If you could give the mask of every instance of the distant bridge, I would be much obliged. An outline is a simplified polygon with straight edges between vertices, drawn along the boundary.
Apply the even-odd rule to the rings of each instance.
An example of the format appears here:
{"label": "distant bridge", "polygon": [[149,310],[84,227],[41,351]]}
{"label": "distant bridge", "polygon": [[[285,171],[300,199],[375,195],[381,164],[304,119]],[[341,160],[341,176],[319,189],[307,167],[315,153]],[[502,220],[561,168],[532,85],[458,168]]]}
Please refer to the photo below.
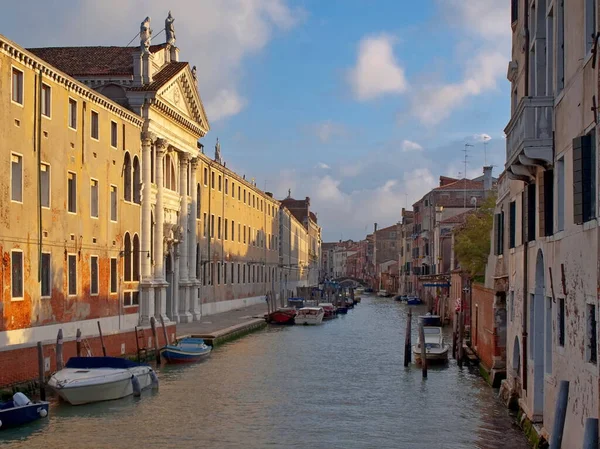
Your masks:
{"label": "distant bridge", "polygon": [[362,279],[351,277],[349,277],[345,276],[347,277],[342,277],[334,279],[332,280],[336,282],[345,287],[366,287],[368,286],[366,282]]}

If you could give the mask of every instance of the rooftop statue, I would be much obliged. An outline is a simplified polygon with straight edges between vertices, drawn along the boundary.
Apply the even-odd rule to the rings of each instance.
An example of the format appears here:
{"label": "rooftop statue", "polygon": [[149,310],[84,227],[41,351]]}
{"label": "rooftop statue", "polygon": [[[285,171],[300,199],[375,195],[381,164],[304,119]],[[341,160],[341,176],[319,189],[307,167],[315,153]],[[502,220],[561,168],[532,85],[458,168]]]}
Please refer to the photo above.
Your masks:
{"label": "rooftop statue", "polygon": [[168,16],[165,21],[166,41],[169,45],[175,46],[176,40],[176,38],[174,26],[174,19],[171,14],[170,10]]}
{"label": "rooftop statue", "polygon": [[150,27],[151,18],[147,16],[141,24],[140,29],[140,47],[142,52],[147,54],[150,52],[150,48],[152,35],[152,31]]}

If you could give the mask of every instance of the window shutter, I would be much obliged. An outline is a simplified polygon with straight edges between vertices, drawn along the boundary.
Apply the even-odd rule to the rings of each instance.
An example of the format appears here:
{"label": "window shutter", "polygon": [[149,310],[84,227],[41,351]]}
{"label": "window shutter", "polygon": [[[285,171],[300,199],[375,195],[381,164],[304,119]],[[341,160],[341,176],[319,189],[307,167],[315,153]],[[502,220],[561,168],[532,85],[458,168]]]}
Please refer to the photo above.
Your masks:
{"label": "window shutter", "polygon": [[527,242],[534,241],[536,238],[536,183],[532,183],[528,185],[527,200],[527,206],[528,210],[527,213],[528,219],[527,223],[528,227],[527,232]]}
{"label": "window shutter", "polygon": [[514,201],[510,203],[510,212],[509,210],[510,215],[509,220],[510,218],[510,230],[509,228],[510,236],[509,247],[513,249],[516,245],[516,202]]}
{"label": "window shutter", "polygon": [[573,218],[575,224],[582,224],[584,220],[583,215],[583,154],[582,147],[585,136],[581,136],[573,139]]}
{"label": "window shutter", "polygon": [[500,214],[495,214],[494,217],[494,240],[493,238],[494,246],[494,255],[498,255],[500,254],[499,249],[499,240],[500,228],[499,230],[500,224]]}
{"label": "window shutter", "polygon": [[593,217],[594,186],[593,177],[594,161],[592,147],[592,139],[590,135],[586,135],[581,137],[581,151],[582,193],[582,200],[583,222],[590,221]]}
{"label": "window shutter", "polygon": [[528,242],[528,237],[527,233],[528,227],[527,228],[528,218],[528,191],[527,186],[523,191],[521,198],[521,203],[522,201],[521,208],[522,218],[521,225],[522,229],[521,230],[522,237],[521,239],[521,243],[524,244]]}
{"label": "window shutter", "polygon": [[504,250],[505,222],[505,214],[503,210],[500,214],[500,219],[499,217],[500,222],[499,231],[499,254],[504,254]]}
{"label": "window shutter", "polygon": [[554,174],[553,169],[549,169],[544,172],[544,219],[545,223],[544,228],[544,235],[548,236],[553,235],[554,209]]}
{"label": "window shutter", "polygon": [[538,227],[537,231],[539,236],[545,236],[545,217],[546,219],[545,210],[546,202],[545,198],[546,190],[546,181],[545,172],[539,177],[538,202],[538,209],[537,213],[538,221]]}

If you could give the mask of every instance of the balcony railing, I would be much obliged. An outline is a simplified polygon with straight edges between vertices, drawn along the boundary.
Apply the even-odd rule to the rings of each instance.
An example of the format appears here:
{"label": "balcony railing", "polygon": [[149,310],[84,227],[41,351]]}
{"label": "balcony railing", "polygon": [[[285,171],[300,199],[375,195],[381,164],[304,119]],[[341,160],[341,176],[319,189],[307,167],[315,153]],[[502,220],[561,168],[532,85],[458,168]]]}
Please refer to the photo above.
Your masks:
{"label": "balcony railing", "polygon": [[553,97],[523,97],[520,101],[514,115],[505,129],[507,150],[507,167],[515,163],[519,163],[520,156],[533,160],[540,160],[546,163],[552,163],[553,129],[553,108],[554,102]]}

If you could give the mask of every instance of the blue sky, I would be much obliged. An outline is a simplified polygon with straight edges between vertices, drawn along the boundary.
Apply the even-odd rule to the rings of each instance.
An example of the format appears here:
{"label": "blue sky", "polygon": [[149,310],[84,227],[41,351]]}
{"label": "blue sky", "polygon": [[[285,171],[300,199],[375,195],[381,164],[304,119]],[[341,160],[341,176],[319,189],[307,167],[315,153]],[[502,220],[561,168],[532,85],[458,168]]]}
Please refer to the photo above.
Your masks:
{"label": "blue sky", "polygon": [[[401,207],[412,203],[437,184],[440,175],[458,176],[464,169],[462,163],[464,143],[471,143],[467,175],[478,176],[484,163],[484,138],[487,142],[488,163],[496,165],[495,174],[501,173],[505,151],[503,131],[509,117],[509,85],[505,77],[510,54],[509,2],[494,0],[244,0],[170,1],[115,0],[45,1],[24,0],[5,5],[0,22],[0,32],[24,46],[126,45],[137,32],[144,17],[149,14],[156,34],[171,7],[182,59],[198,66],[200,90],[212,127],[203,144],[210,152],[218,135],[227,165],[282,198],[290,187],[295,198],[310,197],[327,241],[343,238],[361,239],[376,220],[383,227],[399,221]],[[164,40],[164,34],[157,36],[158,44]]]}

